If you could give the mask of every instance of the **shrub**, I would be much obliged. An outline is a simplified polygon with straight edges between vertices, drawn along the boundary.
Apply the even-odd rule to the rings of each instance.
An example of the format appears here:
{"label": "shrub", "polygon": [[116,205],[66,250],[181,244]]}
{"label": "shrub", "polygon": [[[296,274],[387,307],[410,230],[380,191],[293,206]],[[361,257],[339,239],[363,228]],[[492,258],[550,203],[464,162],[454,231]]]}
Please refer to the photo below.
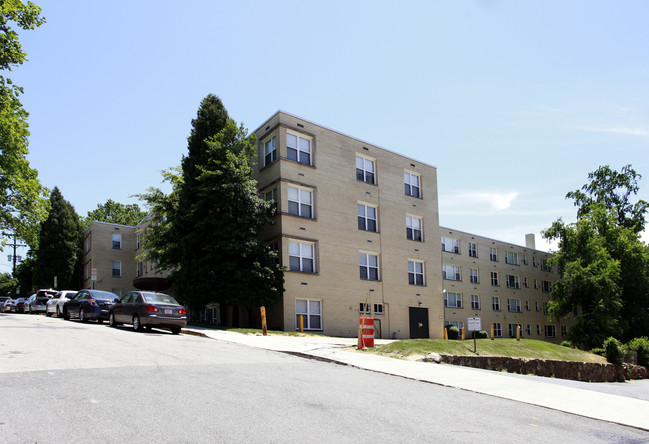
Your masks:
{"label": "shrub", "polygon": [[479,339],[487,339],[489,338],[489,334],[486,331],[482,330],[478,332],[476,332],[476,338]]}
{"label": "shrub", "polygon": [[606,355],[606,350],[603,348],[594,348],[590,350],[590,353],[605,357]]}
{"label": "shrub", "polygon": [[642,366],[649,367],[649,338],[645,337],[638,337],[640,338],[635,338],[628,343],[627,347],[637,353],[637,363]]}
{"label": "shrub", "polygon": [[604,345],[605,353],[606,358],[609,363],[618,364],[618,365],[622,364],[625,353],[625,348],[616,338],[610,337],[604,341]]}
{"label": "shrub", "polygon": [[458,327],[453,325],[447,325],[446,327],[449,340],[453,340],[458,339],[459,335],[460,335],[460,331]]}
{"label": "shrub", "polygon": [[572,346],[571,342],[567,341],[563,340],[565,341],[562,341],[560,345],[565,347],[572,348]]}

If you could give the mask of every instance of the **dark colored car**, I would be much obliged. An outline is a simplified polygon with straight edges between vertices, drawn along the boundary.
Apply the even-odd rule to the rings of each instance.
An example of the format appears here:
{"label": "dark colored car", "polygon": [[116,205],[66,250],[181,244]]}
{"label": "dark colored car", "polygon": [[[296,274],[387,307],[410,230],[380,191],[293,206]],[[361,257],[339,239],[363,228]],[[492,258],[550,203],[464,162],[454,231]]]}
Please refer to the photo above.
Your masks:
{"label": "dark colored car", "polygon": [[28,300],[25,298],[17,298],[13,306],[12,311],[16,312],[17,313],[24,313],[25,303]]}
{"label": "dark colored car", "polygon": [[109,326],[114,327],[124,323],[133,325],[134,330],[139,331],[146,327],[148,329],[152,327],[170,329],[173,334],[179,334],[181,330],[187,323],[186,309],[181,305],[171,296],[161,293],[134,291],[124,296],[120,301],[115,303],[111,308],[109,314]]}
{"label": "dark colored car", "polygon": [[109,310],[114,303],[119,300],[117,295],[111,292],[98,290],[81,290],[71,299],[64,304],[63,309],[63,313],[64,319],[68,320],[73,318],[77,318],[82,322],[86,322],[91,319],[95,320],[100,323],[108,319],[109,314]]}

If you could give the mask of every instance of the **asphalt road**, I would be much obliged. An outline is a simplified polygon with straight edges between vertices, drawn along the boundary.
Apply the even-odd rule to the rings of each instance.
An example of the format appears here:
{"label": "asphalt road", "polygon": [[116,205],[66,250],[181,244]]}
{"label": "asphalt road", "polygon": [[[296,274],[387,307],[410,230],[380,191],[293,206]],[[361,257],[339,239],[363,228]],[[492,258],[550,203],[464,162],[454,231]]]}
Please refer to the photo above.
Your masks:
{"label": "asphalt road", "polygon": [[117,329],[95,324],[84,324],[36,315],[0,314],[0,443],[152,442],[229,442],[263,443],[328,442],[517,442],[624,443],[649,442],[649,433],[638,430],[507,400],[334,364],[187,335],[172,335],[166,332],[137,333],[126,327]]}

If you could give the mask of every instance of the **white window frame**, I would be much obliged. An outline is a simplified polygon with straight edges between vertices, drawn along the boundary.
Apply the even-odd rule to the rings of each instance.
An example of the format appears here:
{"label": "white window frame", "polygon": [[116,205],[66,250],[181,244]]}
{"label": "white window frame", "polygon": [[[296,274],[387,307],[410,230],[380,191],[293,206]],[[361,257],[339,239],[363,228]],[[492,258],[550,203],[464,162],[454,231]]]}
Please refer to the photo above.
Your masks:
{"label": "white window frame", "polygon": [[502,327],[500,323],[494,323],[494,336],[497,337],[502,337]]}
{"label": "white window frame", "polygon": [[111,276],[114,277],[122,277],[121,262],[122,261],[111,261]]}
{"label": "white window frame", "polygon": [[405,194],[417,198],[421,198],[421,175],[414,173],[404,172],[404,178]]}
{"label": "white window frame", "polygon": [[116,249],[121,250],[122,248],[122,237],[121,233],[112,233],[112,249]]}
{"label": "white window frame", "polygon": [[499,276],[498,272],[492,272],[494,271],[490,272],[491,281],[491,285],[494,286],[500,286],[499,283]]}
{"label": "white window frame", "polygon": [[363,302],[361,302],[359,306],[359,312],[362,314],[371,314],[371,306],[369,303],[367,304]]}
{"label": "white window frame", "polygon": [[[357,203],[357,213],[358,229],[363,231],[378,232],[378,210],[376,206],[366,204],[362,203]],[[371,221],[375,222],[374,223],[374,229],[370,229]],[[370,209],[373,210],[374,215],[372,217]]]}
{"label": "white window frame", "polygon": [[498,251],[496,247],[490,247],[490,261],[498,262]]}
{"label": "white window frame", "polygon": [[408,281],[410,285],[425,286],[425,266],[423,261],[412,260],[408,260]]}
{"label": "white window frame", "polygon": [[541,262],[540,267],[542,271],[551,272],[552,270],[551,264],[550,263],[548,259],[542,259]]}
{"label": "white window frame", "polygon": [[374,314],[384,314],[384,305],[382,304],[374,304]]}
{"label": "white window frame", "polygon": [[[359,252],[359,265],[360,279],[364,280],[379,281],[380,279],[380,265],[379,258],[378,254],[367,252]],[[372,278],[372,271],[375,271],[376,275],[376,278]],[[366,277],[363,277],[363,271],[365,271]],[[374,261],[375,265],[371,263]]]}
{"label": "white window frame", "polygon": [[[299,187],[289,186],[287,188],[288,214],[306,218],[313,219],[314,217],[313,192],[308,189]],[[291,204],[295,205],[298,212],[292,211]]]}
{"label": "white window frame", "polygon": [[[315,247],[315,243],[295,240],[289,240],[289,270],[294,271],[308,273],[316,273]],[[294,269],[291,259],[297,259],[299,267]],[[309,263],[310,260],[312,270],[308,270],[307,264]]]}
{"label": "white window frame", "polygon": [[566,337],[567,335],[567,327],[566,325],[562,325],[561,328],[561,333],[562,337]]}
{"label": "white window frame", "polygon": [[[287,142],[287,159],[309,166],[313,165],[312,146],[312,139],[299,134],[287,131],[286,144]],[[295,146],[290,145],[291,137],[295,137]],[[309,162],[304,162],[303,156],[307,158]],[[294,158],[292,158],[291,152],[295,151]],[[305,147],[303,143],[305,143],[309,146]]]}
{"label": "white window frame", "polygon": [[508,310],[509,312],[520,313],[522,312],[521,304],[521,300],[519,299],[512,298],[508,298]]}
{"label": "white window frame", "polygon": [[545,333],[545,337],[552,338],[558,337],[556,335],[556,326],[554,325],[545,325],[544,327]]}
{"label": "white window frame", "polygon": [[493,297],[492,298],[492,311],[501,311],[500,300],[500,298],[496,296],[495,296]]}
{"label": "white window frame", "polygon": [[479,282],[479,272],[477,268],[470,268],[470,283],[478,284]]}
{"label": "white window frame", "polygon": [[542,280],[541,283],[541,288],[543,293],[551,293],[552,287],[552,282],[550,281]]}
{"label": "white window frame", "polygon": [[507,288],[521,289],[520,288],[520,280],[518,275],[511,275],[507,274],[506,276]]}
{"label": "white window frame", "polygon": [[458,254],[460,253],[459,244],[459,240],[454,238],[450,238],[442,236],[441,239],[441,245],[442,251],[447,252]]}
{"label": "white window frame", "polygon": [[477,258],[478,256],[477,244],[475,243],[469,242],[468,244],[468,248],[469,256],[472,257]]}
{"label": "white window frame", "polygon": [[270,214],[274,216],[275,215],[277,214],[278,204],[278,192],[277,188],[274,188],[269,191],[264,192],[264,200],[271,203]]}
{"label": "white window frame", "polygon": [[443,264],[443,279],[457,281],[461,281],[461,270],[460,266],[449,264]]}
{"label": "white window frame", "polygon": [[480,310],[480,296],[477,294],[472,294],[471,297],[471,309],[474,310]]}
{"label": "white window frame", "polygon": [[143,275],[143,263],[141,262],[137,262],[136,267],[136,277],[139,277]]}
{"label": "white window frame", "polygon": [[516,252],[510,251],[506,251],[505,262],[507,264],[515,265],[519,265],[518,253]]}
{"label": "white window frame", "polygon": [[462,294],[457,292],[444,292],[444,306],[450,308],[463,308],[462,301]]}
{"label": "white window frame", "polygon": [[423,229],[422,231],[423,224],[423,219],[417,216],[407,215],[406,218],[406,229],[407,239],[420,242],[423,242]]}
{"label": "white window frame", "polygon": [[264,142],[263,144],[264,166],[267,166],[277,160],[277,141],[276,136],[274,136]]}
{"label": "white window frame", "polygon": [[525,333],[524,329],[523,324],[509,324],[508,326],[510,339],[511,338],[516,338],[516,333],[517,327],[521,326],[520,327],[521,333],[521,337],[524,337]]}
{"label": "white window frame", "polygon": [[376,160],[368,158],[362,156],[356,155],[356,179],[360,181],[374,185],[376,184]]}
{"label": "white window frame", "polygon": [[[296,330],[299,330],[299,315],[303,315],[304,329],[307,330],[321,331],[324,329],[323,320],[322,300],[296,299],[296,306],[295,310],[296,314]],[[306,302],[306,310],[302,312],[298,311],[298,303],[302,301]],[[312,327],[312,318],[318,318],[320,326],[318,327]]]}

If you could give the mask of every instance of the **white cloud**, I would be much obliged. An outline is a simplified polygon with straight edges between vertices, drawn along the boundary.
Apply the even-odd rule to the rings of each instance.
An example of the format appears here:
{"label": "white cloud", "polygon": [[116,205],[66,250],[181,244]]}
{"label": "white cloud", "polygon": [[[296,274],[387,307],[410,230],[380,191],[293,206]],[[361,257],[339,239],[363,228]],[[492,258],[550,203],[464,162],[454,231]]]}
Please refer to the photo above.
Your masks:
{"label": "white cloud", "polygon": [[608,133],[636,136],[645,137],[649,136],[649,129],[645,128],[635,127],[568,127],[568,129],[591,132]]}
{"label": "white cloud", "polygon": [[475,205],[488,204],[492,210],[501,211],[510,208],[513,202],[519,194],[516,192],[501,193],[495,192],[466,192],[450,196],[443,200],[445,205],[450,207],[459,206],[463,208],[474,208],[479,209]]}

